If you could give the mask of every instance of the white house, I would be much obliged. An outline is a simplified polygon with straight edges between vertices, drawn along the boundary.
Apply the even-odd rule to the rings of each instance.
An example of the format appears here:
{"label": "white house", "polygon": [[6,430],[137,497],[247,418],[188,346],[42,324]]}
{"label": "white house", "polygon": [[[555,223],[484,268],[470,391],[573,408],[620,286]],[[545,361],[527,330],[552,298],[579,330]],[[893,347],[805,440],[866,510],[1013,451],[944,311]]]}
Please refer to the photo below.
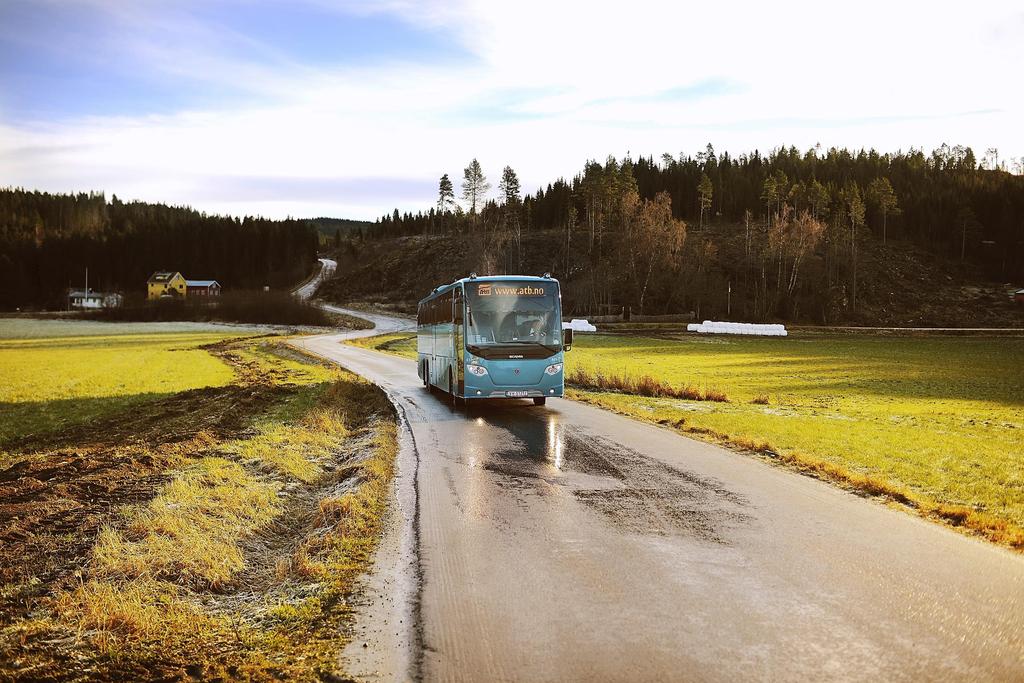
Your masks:
{"label": "white house", "polygon": [[123,295],[116,293],[97,292],[91,289],[71,289],[68,296],[70,307],[80,309],[90,309],[113,308],[120,307],[123,303]]}

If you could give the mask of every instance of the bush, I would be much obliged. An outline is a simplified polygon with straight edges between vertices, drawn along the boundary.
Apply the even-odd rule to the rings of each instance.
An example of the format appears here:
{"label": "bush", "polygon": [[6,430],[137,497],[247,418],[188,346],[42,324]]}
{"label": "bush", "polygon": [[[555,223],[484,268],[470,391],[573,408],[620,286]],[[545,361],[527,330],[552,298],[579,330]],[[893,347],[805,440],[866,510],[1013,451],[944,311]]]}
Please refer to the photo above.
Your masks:
{"label": "bush", "polygon": [[327,326],[333,323],[331,316],[318,307],[296,299],[286,292],[243,291],[227,292],[218,297],[165,298],[156,300],[130,299],[120,308],[103,309],[86,315],[92,319],[111,321],[168,322],[173,321],[215,321],[260,324]]}

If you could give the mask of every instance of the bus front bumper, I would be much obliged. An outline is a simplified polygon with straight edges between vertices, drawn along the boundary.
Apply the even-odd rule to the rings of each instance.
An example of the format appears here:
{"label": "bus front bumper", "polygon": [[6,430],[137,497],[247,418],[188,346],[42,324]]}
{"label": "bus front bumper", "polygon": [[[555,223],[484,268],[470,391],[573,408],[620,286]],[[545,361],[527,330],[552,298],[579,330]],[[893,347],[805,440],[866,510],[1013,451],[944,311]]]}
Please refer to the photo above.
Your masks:
{"label": "bus front bumper", "polygon": [[477,388],[467,386],[464,393],[466,399],[485,399],[506,398],[510,399],[521,398],[558,397],[563,397],[562,387],[554,387],[541,389],[537,388],[524,389],[520,387],[499,387]]}

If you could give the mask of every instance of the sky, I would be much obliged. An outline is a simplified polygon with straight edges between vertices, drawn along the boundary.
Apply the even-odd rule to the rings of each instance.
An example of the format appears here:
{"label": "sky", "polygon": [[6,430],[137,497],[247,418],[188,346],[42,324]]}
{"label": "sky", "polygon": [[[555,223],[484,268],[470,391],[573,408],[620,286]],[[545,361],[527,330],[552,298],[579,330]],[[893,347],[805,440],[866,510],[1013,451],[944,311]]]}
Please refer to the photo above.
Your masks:
{"label": "sky", "polygon": [[477,157],[494,186],[505,164],[516,169],[527,191],[577,173],[588,159],[695,154],[708,144],[735,155],[789,145],[930,151],[943,143],[970,145],[979,158],[992,147],[1006,160],[1024,157],[1024,6],[1018,1],[728,2],[574,1],[408,0],[0,0],[0,184],[55,192],[102,191],[120,198],[189,205],[213,213],[283,217],[331,216],[371,220],[392,210],[425,210],[435,203],[439,176],[446,172],[458,186],[468,161]]}

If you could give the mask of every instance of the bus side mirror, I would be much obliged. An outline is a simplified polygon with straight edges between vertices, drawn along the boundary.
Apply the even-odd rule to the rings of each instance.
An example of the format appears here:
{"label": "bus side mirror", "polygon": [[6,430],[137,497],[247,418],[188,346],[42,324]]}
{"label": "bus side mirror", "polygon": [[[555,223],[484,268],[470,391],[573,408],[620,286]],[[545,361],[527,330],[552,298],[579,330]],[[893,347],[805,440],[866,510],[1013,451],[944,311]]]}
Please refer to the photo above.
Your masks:
{"label": "bus side mirror", "polygon": [[572,346],[573,340],[573,329],[567,328],[563,330],[563,347],[564,351],[570,351]]}
{"label": "bus side mirror", "polygon": [[453,322],[460,325],[463,321],[463,300],[457,291],[453,301]]}

